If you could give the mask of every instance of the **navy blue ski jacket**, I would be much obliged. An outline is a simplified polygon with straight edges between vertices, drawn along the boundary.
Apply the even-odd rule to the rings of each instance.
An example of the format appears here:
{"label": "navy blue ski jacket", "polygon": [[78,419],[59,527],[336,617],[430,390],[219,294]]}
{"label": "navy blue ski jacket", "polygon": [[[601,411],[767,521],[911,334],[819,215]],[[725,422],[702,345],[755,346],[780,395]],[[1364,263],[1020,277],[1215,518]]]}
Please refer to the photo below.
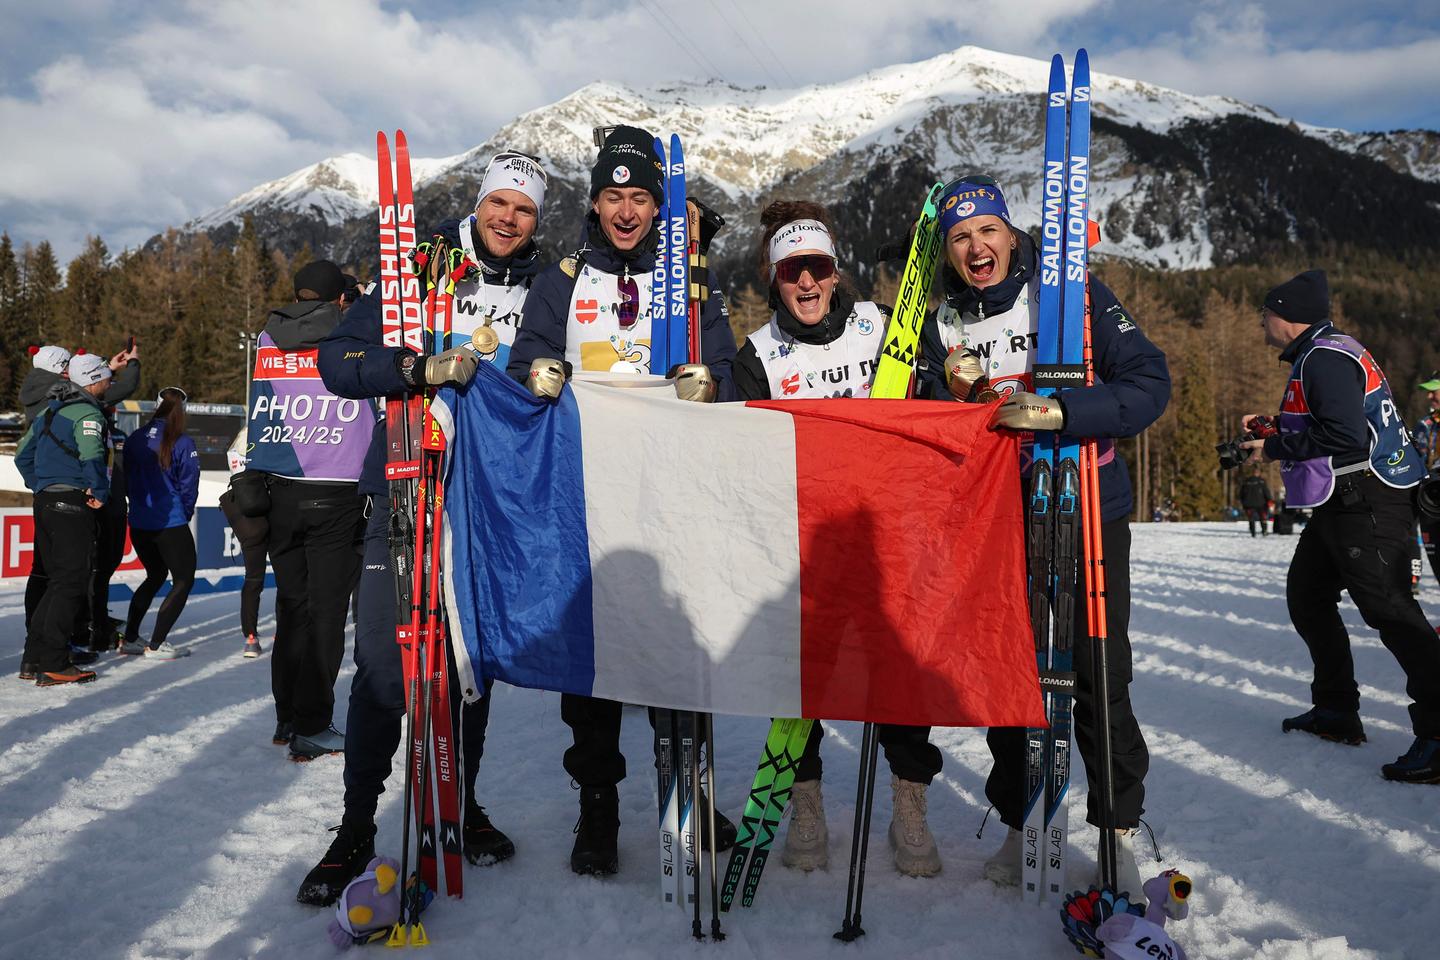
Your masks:
{"label": "navy blue ski jacket", "polygon": [[[565,267],[570,258],[549,267],[537,277],[525,304],[524,320],[512,346],[506,372],[513,378],[523,383],[534,360],[541,357],[565,359],[570,306],[581,264],[609,274],[619,274],[628,266],[631,275],[647,275],[652,271],[656,254],[657,230],[653,228],[635,249],[621,253],[608,242],[593,212],[587,216],[584,242],[573,255],[576,261],[568,273]],[[707,268],[710,295],[701,310],[701,359],[708,367],[717,384],[717,401],[735,400],[736,394],[731,368],[736,352],[723,290],[714,271]]]}
{"label": "navy blue ski jacket", "polygon": [[[1092,386],[1060,390],[1059,397],[1066,414],[1066,435],[1081,438],[1122,438],[1135,436],[1160,417],[1168,404],[1172,385],[1164,353],[1147,338],[1113,293],[1092,274],[1089,279],[1095,364],[1098,382]],[[982,303],[987,315],[1010,309],[1023,288],[1035,276],[1038,262],[1035,244],[1023,233],[1010,275],[998,284],[978,290],[965,283],[947,263],[942,270],[947,303],[963,315],[975,315]],[[941,340],[936,312],[928,315],[922,328],[922,360],[919,366],[919,396],[935,399],[951,399],[944,377],[945,348]],[[1132,511],[1134,502],[1127,465],[1118,453],[1100,469],[1101,516],[1105,522],[1125,517]]]}
{"label": "navy blue ski jacket", "polygon": [[[398,360],[409,351],[402,347],[389,347],[382,344],[382,298],[377,283],[345,313],[339,325],[318,344],[317,364],[326,387],[338,396],[353,399],[369,399],[402,392],[407,388],[399,371]],[[533,281],[541,269],[538,250],[533,242],[515,256],[506,259],[483,257],[485,283],[507,285]],[[385,422],[382,417],[376,425],[357,490],[363,494],[383,494],[387,492],[384,470],[386,451]],[[459,245],[460,219],[443,221],[435,232],[444,237],[451,246]]]}
{"label": "navy blue ski jacket", "polygon": [[197,448],[193,440],[183,433],[178,437],[171,453],[171,465],[168,470],[161,465],[159,454],[166,420],[153,417],[150,422],[141,426],[125,440],[123,455],[129,503],[129,523],[131,528],[152,531],[187,525],[194,513],[197,501],[200,470]]}

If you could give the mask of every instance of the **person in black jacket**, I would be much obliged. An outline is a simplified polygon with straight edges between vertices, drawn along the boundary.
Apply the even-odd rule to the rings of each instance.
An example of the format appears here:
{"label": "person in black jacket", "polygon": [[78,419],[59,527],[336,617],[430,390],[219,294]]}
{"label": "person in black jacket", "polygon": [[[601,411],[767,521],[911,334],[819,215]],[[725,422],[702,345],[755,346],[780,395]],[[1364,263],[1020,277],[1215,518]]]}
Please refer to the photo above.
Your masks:
{"label": "person in black jacket", "polygon": [[1260,317],[1266,340],[1292,366],[1273,437],[1242,442],[1252,463],[1280,460],[1288,507],[1314,510],[1294,550],[1285,591],[1292,621],[1315,662],[1311,711],[1282,721],[1282,731],[1298,730],[1354,746],[1366,740],[1359,713],[1359,696],[1348,634],[1338,608],[1342,588],[1405,670],[1414,740],[1406,754],[1380,769],[1385,779],[1440,784],[1440,643],[1410,589],[1408,558],[1415,534],[1415,489],[1426,476],[1424,460],[1411,442],[1388,383],[1375,358],[1355,338],[1337,331],[1329,320],[1328,284],[1324,272],[1312,269],[1275,288],[1266,296]]}
{"label": "person in black jacket", "polygon": [[[126,522],[126,500],[122,466],[116,456],[123,445],[123,437],[114,426],[113,413],[115,405],[133,395],[139,384],[140,368],[137,343],[132,339],[126,349],[111,357],[107,365],[111,375],[100,401],[112,438],[118,441],[111,455],[112,483],[111,494],[98,516],[97,547],[90,589],[90,605],[80,611],[72,644],[72,654],[77,664],[88,664],[97,659],[99,653],[116,646],[108,605],[109,581],[123,556]],[[31,346],[32,368],[22,384],[19,397],[23,408],[26,428],[45,409],[47,395],[55,384],[65,378],[72,355],[59,345]],[[25,604],[27,626],[49,583],[44,569],[37,559],[27,584]],[[83,348],[76,356],[86,356]]]}
{"label": "person in black jacket", "polygon": [[[976,399],[986,388],[1007,399],[998,409],[997,426],[1021,431],[1051,430],[1076,438],[1100,438],[1098,452],[1103,546],[1107,583],[1110,740],[1121,888],[1140,889],[1130,841],[1142,814],[1149,751],[1130,704],[1131,656],[1128,636],[1131,487],[1124,460],[1115,454],[1114,438],[1134,436],[1163,413],[1171,392],[1165,355],[1145,335],[1115,295],[1093,275],[1089,277],[1096,384],[1060,390],[1057,399],[1043,399],[1030,392],[1038,330],[1038,257],[1033,240],[1012,226],[1001,188],[988,177],[974,176],[951,182],[941,200],[940,223],[944,236],[944,305],[924,322],[918,378],[922,397]],[[1018,728],[991,728],[987,737],[994,762],[985,793],[1009,831],[1000,851],[986,863],[985,874],[997,884],[1019,883],[1026,768],[1024,731]],[[1091,650],[1084,604],[1076,604],[1074,665],[1077,674],[1074,707],[1075,737],[1091,783],[1099,783]],[[1098,789],[1089,793],[1089,821],[1098,825]],[[1022,469],[1028,479],[1032,456],[1022,451]]]}
{"label": "person in black jacket", "polygon": [[1264,537],[1269,535],[1267,524],[1269,505],[1272,496],[1258,466],[1253,468],[1250,476],[1245,478],[1240,487],[1240,501],[1248,520],[1250,536],[1255,537],[1257,522],[1261,533]]}
{"label": "person in black jacket", "polygon": [[[610,132],[591,172],[590,210],[581,247],[537,277],[506,370],[539,397],[557,398],[565,382],[564,362],[574,370],[673,374],[677,396],[701,402],[735,398],[731,369],[735,348],[722,289],[712,271],[707,278],[711,295],[701,311],[700,363],[678,365],[672,372],[650,369],[651,291],[658,241],[657,213],[664,198],[664,180],[651,133],[622,124]],[[571,856],[571,869],[580,874],[609,874],[618,871],[618,782],[625,777],[625,758],[619,748],[622,705],[614,701],[562,693],[560,714],[572,732],[573,744],[564,757],[565,769],[580,787],[581,812]],[[717,813],[717,843],[722,850],[734,842],[734,825]]]}
{"label": "person in black jacket", "polygon": [[[546,174],[533,157],[502,151],[488,165],[473,213],[463,220],[444,220],[435,231],[449,249],[460,249],[480,268],[455,284],[452,341],[457,347],[425,359],[400,345],[385,343],[379,284],[361,297],[319,347],[319,369],[328,387],[344,398],[372,398],[404,393],[428,386],[468,384],[480,362],[504,363],[523,318],[527,297],[542,263],[533,237],[543,210]],[[331,904],[374,855],[375,812],[400,741],[406,704],[400,646],[396,640],[396,600],[390,556],[391,508],[385,476],[387,441],[383,419],[374,429],[358,489],[368,500],[355,637],[355,665],[346,720],[344,819],[327,853],[305,878],[296,896],[299,902],[318,906]],[[465,789],[461,842],[465,857],[473,864],[495,863],[514,856],[515,844],[492,823],[477,798],[477,778],[488,726],[490,683],[486,681],[484,697],[460,707],[461,682],[451,683],[453,727],[458,728]]]}

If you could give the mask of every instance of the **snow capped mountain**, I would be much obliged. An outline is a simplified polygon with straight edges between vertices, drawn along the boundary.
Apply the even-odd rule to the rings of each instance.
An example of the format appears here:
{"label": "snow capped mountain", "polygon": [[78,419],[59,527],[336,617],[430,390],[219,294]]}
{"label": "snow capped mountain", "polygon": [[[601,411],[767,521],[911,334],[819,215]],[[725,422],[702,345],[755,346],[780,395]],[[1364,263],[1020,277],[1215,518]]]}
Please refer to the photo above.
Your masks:
{"label": "snow capped mountain", "polygon": [[[513,120],[477,147],[454,157],[412,160],[422,222],[467,210],[490,154],[503,147],[539,155],[551,173],[551,202],[542,233],[557,250],[576,235],[593,156],[592,126],[624,122],[683,137],[694,188],[731,220],[715,256],[734,265],[751,246],[760,202],[778,195],[813,197],[831,205],[856,251],[865,251],[912,216],[928,182],[969,171],[988,171],[1004,184],[1016,224],[1037,224],[1043,98],[1049,63],[967,46],[925,61],[885,67],[839,83],[794,89],[744,88],[717,81],[634,87],[599,81]],[[1092,208],[1105,233],[1104,253],[1167,267],[1207,267],[1217,258],[1216,234],[1230,232],[1218,222],[1206,171],[1218,127],[1236,134],[1260,124],[1354,156],[1377,160],[1401,175],[1431,184],[1440,181],[1440,135],[1425,131],[1366,134],[1296,124],[1265,108],[1224,97],[1194,95],[1099,72],[1093,78]],[[187,229],[223,234],[251,214],[263,236],[285,249],[305,242],[350,261],[370,257],[376,162],[369,156],[346,153],[258,187],[188,224]],[[1227,240],[1222,257],[1235,256]]]}

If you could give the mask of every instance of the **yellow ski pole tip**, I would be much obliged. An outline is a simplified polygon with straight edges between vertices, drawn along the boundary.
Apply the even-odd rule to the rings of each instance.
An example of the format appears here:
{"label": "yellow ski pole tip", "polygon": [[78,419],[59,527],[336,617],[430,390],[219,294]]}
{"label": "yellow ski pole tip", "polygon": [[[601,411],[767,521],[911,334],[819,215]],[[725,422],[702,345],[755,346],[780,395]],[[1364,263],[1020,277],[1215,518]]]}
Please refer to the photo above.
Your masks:
{"label": "yellow ski pole tip", "polygon": [[401,923],[397,922],[393,927],[389,938],[386,945],[393,948],[406,946],[406,933],[405,928]]}

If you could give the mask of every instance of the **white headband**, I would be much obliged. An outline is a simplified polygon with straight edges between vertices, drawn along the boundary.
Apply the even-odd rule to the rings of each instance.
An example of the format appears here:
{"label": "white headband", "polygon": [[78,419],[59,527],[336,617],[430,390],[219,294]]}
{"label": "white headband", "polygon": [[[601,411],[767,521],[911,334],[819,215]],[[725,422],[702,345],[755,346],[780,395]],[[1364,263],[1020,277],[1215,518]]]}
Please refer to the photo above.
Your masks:
{"label": "white headband", "polygon": [[821,253],[833,259],[838,259],[830,232],[823,223],[812,219],[803,219],[788,223],[777,230],[769,242],[770,277],[774,280],[777,262],[801,253]]}
{"label": "white headband", "polygon": [[537,220],[542,211],[546,189],[546,177],[544,171],[534,160],[519,154],[508,153],[497,155],[487,168],[477,198],[477,207],[491,193],[501,189],[515,190],[523,194],[535,204]]}

